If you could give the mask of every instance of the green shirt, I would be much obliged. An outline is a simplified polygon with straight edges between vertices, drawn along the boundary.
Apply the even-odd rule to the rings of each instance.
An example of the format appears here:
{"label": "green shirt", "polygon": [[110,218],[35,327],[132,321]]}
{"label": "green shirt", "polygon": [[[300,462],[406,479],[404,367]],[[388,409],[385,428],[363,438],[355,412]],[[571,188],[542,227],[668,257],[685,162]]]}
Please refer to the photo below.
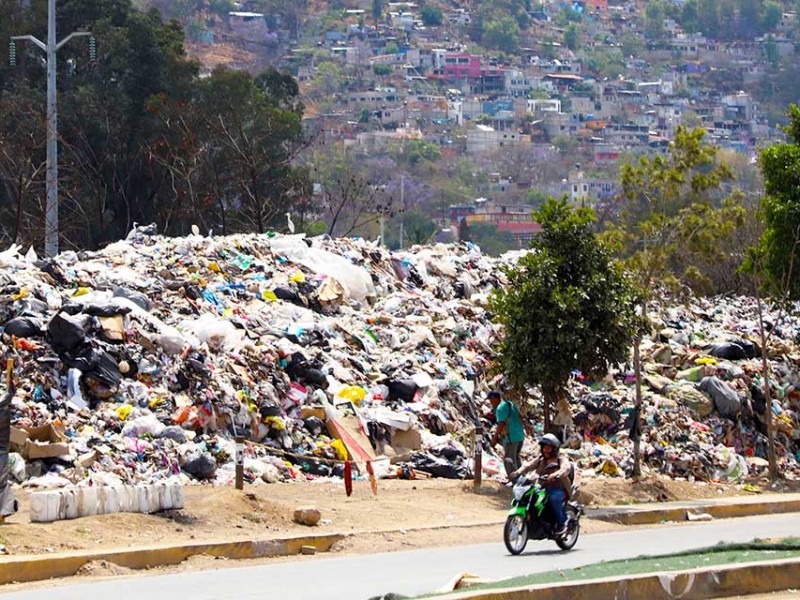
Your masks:
{"label": "green shirt", "polygon": [[518,408],[512,403],[504,399],[498,404],[496,411],[496,420],[498,424],[502,422],[507,422],[506,433],[502,441],[505,444],[519,442],[523,441],[525,435]]}

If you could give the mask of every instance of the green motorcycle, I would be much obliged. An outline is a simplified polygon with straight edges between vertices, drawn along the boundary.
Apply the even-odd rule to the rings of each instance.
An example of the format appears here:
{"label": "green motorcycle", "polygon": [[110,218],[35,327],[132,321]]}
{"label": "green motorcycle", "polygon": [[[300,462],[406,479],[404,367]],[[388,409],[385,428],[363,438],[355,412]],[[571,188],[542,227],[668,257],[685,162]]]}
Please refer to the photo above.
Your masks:
{"label": "green motorcycle", "polygon": [[[576,502],[567,502],[566,508],[567,520],[566,532],[563,536],[557,534],[557,525],[552,511],[547,502],[547,490],[542,484],[544,479],[540,478],[532,482],[525,477],[521,477],[514,482],[512,504],[505,523],[504,532],[505,546],[511,554],[518,555],[523,551],[529,539],[551,539],[563,550],[571,550],[578,541],[580,526],[580,518],[584,508]],[[573,485],[573,498],[579,486]]]}

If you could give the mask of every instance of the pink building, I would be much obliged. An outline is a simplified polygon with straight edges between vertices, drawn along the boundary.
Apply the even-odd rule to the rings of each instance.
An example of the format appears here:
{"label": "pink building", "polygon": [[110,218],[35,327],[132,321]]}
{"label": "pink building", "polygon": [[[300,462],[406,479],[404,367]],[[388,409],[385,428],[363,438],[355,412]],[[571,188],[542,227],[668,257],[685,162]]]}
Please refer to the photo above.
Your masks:
{"label": "pink building", "polygon": [[481,60],[479,56],[463,53],[449,53],[445,55],[442,71],[442,75],[448,79],[477,79],[481,77]]}

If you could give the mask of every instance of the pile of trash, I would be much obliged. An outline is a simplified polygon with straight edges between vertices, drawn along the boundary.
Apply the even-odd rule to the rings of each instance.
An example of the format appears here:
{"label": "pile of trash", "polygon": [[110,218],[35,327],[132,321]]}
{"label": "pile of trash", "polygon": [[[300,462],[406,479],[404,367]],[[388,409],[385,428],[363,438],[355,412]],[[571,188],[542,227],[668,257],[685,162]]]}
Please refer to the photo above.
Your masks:
{"label": "pile of trash", "polygon": [[[762,475],[767,467],[767,400],[764,390],[758,307],[756,299],[722,297],[706,299],[693,299],[684,305],[655,305],[648,315],[654,334],[643,341],[641,350],[643,367],[642,450],[644,470],[687,480],[742,481],[749,475]],[[571,454],[586,475],[620,476],[633,471],[634,374],[630,365],[596,382],[582,381],[580,375],[571,383],[572,407],[560,403],[555,417]],[[764,310],[767,353],[770,375],[769,385],[778,460],[782,473],[793,476],[800,475],[800,319],[779,310]]]}
{"label": "pile of trash", "polygon": [[177,475],[185,480],[227,483],[234,477],[235,436],[248,439],[244,462],[246,480],[271,482],[342,474],[349,460],[361,474],[369,462],[378,477],[442,476],[467,477],[469,466],[463,436],[482,416],[484,393],[477,388],[486,371],[497,331],[485,311],[490,289],[498,284],[496,262],[473,245],[419,247],[397,254],[368,241],[280,235],[166,238],[142,228],[99,252],[66,252],[53,259],[39,260],[32,251],[23,257],[16,246],[0,254],[0,322],[18,389],[13,401],[12,477],[28,486],[56,487],[90,480],[99,484],[148,482]]}
{"label": "pile of trash", "polygon": [[[272,235],[166,238],[140,227],[125,239],[96,252],[66,252],[51,260],[12,248],[0,254],[0,325],[18,390],[13,401],[11,473],[14,480],[30,487],[56,487],[90,482],[99,485],[132,484],[171,478],[229,484],[235,473],[236,437],[245,437],[245,480],[267,483],[342,475],[350,467],[364,477],[470,477],[474,426],[491,427],[491,409],[484,396],[499,383],[488,374],[494,345],[501,332],[486,309],[491,290],[504,284],[500,265],[515,260],[513,255],[495,260],[471,244],[420,246],[396,253],[364,240]],[[764,468],[766,452],[762,415],[767,404],[760,390],[760,361],[754,300],[721,299],[695,300],[689,305],[654,307],[650,317],[657,334],[642,345],[645,368],[643,454],[645,468],[674,477],[737,480]],[[586,381],[578,374],[571,383],[572,402],[560,401],[555,417],[567,449],[586,476],[624,476],[632,469],[631,415],[633,410],[633,378],[629,367],[598,381]],[[800,441],[797,320],[772,316],[768,352],[773,370],[772,390],[779,456],[785,472],[796,472]],[[504,477],[501,459],[486,444],[483,463],[484,477]],[[528,415],[538,424],[535,394]]]}

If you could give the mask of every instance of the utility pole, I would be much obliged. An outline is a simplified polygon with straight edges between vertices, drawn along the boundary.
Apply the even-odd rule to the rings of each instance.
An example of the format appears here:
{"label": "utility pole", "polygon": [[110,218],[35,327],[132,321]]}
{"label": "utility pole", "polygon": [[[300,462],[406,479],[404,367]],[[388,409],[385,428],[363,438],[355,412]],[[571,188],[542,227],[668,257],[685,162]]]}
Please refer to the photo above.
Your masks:
{"label": "utility pole", "polygon": [[15,36],[11,37],[12,43],[17,40],[23,40],[30,41],[46,53],[47,61],[47,143],[46,188],[45,238],[45,253],[49,258],[58,254],[59,238],[58,208],[58,151],[57,112],[57,92],[56,81],[57,69],[56,56],[59,49],[74,37],[81,36],[90,36],[91,32],[72,32],[60,42],[56,42],[56,0],[48,0],[48,27],[47,44],[31,35]]}

